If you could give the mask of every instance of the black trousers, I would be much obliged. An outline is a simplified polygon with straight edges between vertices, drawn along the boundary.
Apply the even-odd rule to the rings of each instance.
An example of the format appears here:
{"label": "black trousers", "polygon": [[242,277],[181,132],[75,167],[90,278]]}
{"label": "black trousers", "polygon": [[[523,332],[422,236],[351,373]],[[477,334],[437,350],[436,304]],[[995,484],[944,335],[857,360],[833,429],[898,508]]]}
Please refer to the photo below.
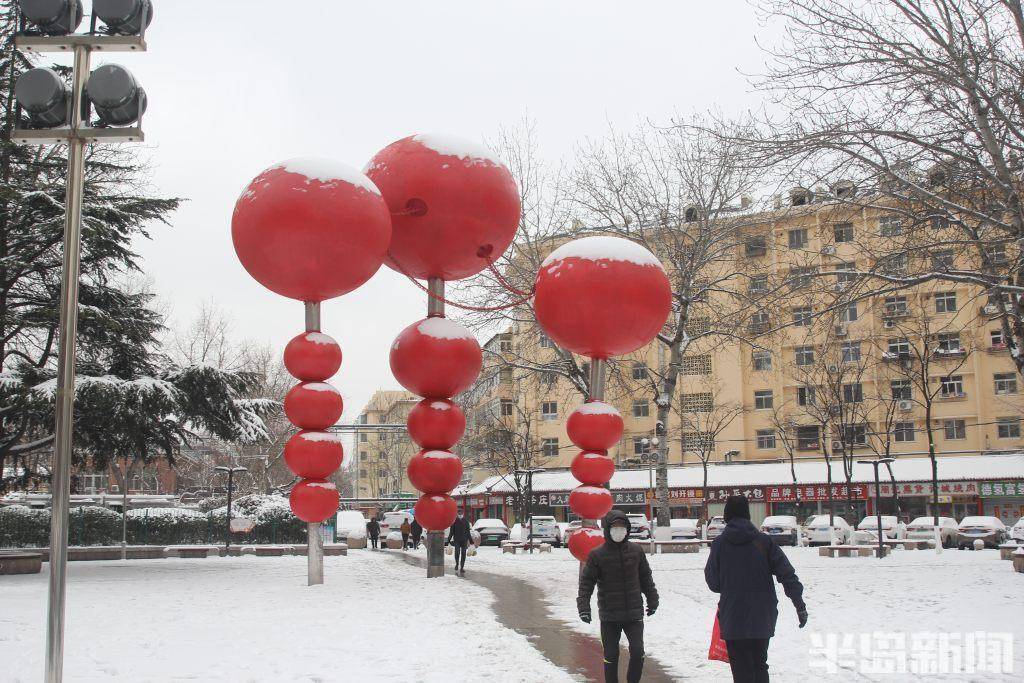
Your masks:
{"label": "black trousers", "polygon": [[454,550],[455,564],[456,569],[464,568],[467,552],[467,548],[468,542],[463,542],[455,541],[454,544],[455,552]]}
{"label": "black trousers", "polygon": [[770,639],[739,639],[737,640],[726,640],[726,644],[734,683],[768,683],[769,679],[767,660],[767,655]]}
{"label": "black trousers", "polygon": [[370,538],[372,546],[373,549],[377,549],[379,544],[379,537],[377,536],[371,536]]}
{"label": "black trousers", "polygon": [[403,549],[407,548],[409,545],[409,534],[404,533],[402,534],[403,544]]}
{"label": "black trousers", "polygon": [[621,634],[625,633],[627,639],[629,652],[629,661],[626,679],[628,683],[638,683],[641,679],[644,657],[644,647],[643,636],[644,624],[643,619],[633,621],[621,622],[602,621],[600,629],[603,649],[605,678],[606,683],[618,683],[619,646]]}
{"label": "black trousers", "polygon": [[421,535],[418,535],[414,533],[411,538],[412,542],[413,549],[417,548],[420,543],[421,539]]}

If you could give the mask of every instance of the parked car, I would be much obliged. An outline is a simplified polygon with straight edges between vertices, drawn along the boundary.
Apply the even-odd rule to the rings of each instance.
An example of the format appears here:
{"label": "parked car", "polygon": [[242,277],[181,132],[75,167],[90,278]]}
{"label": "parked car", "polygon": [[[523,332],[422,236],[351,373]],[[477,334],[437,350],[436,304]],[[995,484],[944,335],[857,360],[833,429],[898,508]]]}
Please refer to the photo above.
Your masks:
{"label": "parked car", "polygon": [[712,516],[707,524],[706,531],[706,537],[710,540],[718,537],[722,532],[726,526],[725,521],[723,516]]}
{"label": "parked car", "polygon": [[1010,534],[1011,540],[1019,544],[1024,544],[1024,517],[1021,517],[1014,525],[1011,529]]}
{"label": "parked car", "polygon": [[831,528],[834,532],[830,534],[830,516],[826,514],[819,514],[808,518],[805,522],[805,534],[810,545],[826,545],[832,542],[833,533],[837,544],[847,544],[851,542],[853,534],[853,529],[845,519],[837,515],[833,515]]}
{"label": "parked car", "polygon": [[[570,535],[575,531],[582,527],[582,520],[573,520],[567,524],[562,534],[563,543],[567,543]],[[594,520],[596,524],[596,528],[601,529],[601,520]]]}
{"label": "parked car", "polygon": [[649,540],[652,532],[650,522],[644,514],[631,514],[626,515],[630,524],[630,539],[639,540]]}
{"label": "parked car", "polygon": [[[865,517],[858,525],[853,539],[857,543],[872,543],[877,542],[878,516],[872,515]],[[887,540],[900,540],[906,538],[906,525],[899,520],[895,515],[881,515],[881,523],[883,538]]]}
{"label": "parked car", "polygon": [[957,544],[959,548],[972,547],[975,540],[982,540],[986,547],[996,547],[1005,541],[1008,535],[1005,525],[999,517],[989,516],[970,516],[964,518],[960,523],[958,530]]}
{"label": "parked car", "polygon": [[344,541],[362,539],[366,539],[366,526],[368,522],[363,512],[354,510],[342,510],[337,513],[336,522],[338,539]]}
{"label": "parked car", "polygon": [[697,539],[699,536],[699,520],[682,518],[682,519],[670,519],[671,537],[671,541],[682,540]]}
{"label": "parked car", "polygon": [[[907,527],[906,538],[918,540],[934,540],[934,517],[928,516],[915,518]],[[942,547],[951,548],[957,545],[958,525],[955,519],[947,517],[939,517],[939,528]]]}
{"label": "parked car", "polygon": [[767,534],[779,545],[787,544],[795,547],[799,544],[800,530],[799,525],[795,516],[787,515],[776,515],[766,517],[761,524],[761,531]]}
{"label": "parked car", "polygon": [[[556,546],[561,546],[561,538],[557,523],[553,516],[540,516],[536,515],[532,517],[532,537],[535,542],[546,542]],[[525,541],[531,533],[531,520],[528,519],[523,525],[523,537]]]}
{"label": "parked car", "polygon": [[483,545],[499,545],[503,541],[509,539],[509,529],[503,520],[494,518],[481,518],[474,523],[472,529],[480,534],[480,543]]}

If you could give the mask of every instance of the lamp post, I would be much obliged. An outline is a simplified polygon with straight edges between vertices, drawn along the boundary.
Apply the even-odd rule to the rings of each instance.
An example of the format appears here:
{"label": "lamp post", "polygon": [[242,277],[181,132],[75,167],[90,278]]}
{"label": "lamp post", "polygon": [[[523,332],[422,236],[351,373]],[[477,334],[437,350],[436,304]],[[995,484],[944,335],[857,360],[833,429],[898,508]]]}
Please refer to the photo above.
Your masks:
{"label": "lamp post", "polygon": [[881,458],[874,460],[858,460],[858,464],[864,464],[872,466],[874,471],[875,489],[875,493],[878,541],[878,558],[884,557],[884,548],[882,528],[881,513],[879,504],[880,500],[880,491],[879,466],[888,464],[894,461],[894,458]]}
{"label": "lamp post", "polygon": [[233,487],[233,477],[236,472],[248,472],[247,468],[239,466],[232,467],[222,466],[215,466],[214,470],[220,472],[226,472],[228,476],[227,493],[227,506],[225,536],[225,557],[227,553],[230,543],[230,534],[231,510]]}
{"label": "lamp post", "polygon": [[653,502],[655,494],[654,489],[654,462],[656,458],[657,448],[660,442],[659,438],[656,436],[649,439],[645,437],[641,441],[644,450],[643,459],[648,463],[650,499],[651,501],[650,509],[651,513],[649,534],[650,554],[654,555],[654,533],[656,521],[656,516],[654,513]]}
{"label": "lamp post", "polygon": [[544,472],[544,468],[529,468],[525,469],[516,469],[516,476],[526,475],[527,479],[527,508],[529,521],[528,540],[529,552],[533,554],[533,493],[532,482],[534,473]]}

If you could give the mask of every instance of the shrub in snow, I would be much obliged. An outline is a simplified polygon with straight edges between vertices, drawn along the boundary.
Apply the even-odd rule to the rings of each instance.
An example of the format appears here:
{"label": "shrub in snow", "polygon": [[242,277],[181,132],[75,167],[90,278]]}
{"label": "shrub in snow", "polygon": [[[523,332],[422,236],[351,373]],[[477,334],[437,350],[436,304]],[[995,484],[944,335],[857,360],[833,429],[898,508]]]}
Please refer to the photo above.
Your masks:
{"label": "shrub in snow", "polygon": [[118,512],[99,506],[83,506],[69,510],[69,546],[108,545],[120,542],[122,534],[122,515]]}
{"label": "shrub in snow", "polygon": [[131,510],[128,514],[128,542],[132,544],[153,545],[201,544],[207,542],[212,531],[207,514],[196,510],[177,508],[144,508]]}
{"label": "shrub in snow", "polygon": [[33,509],[23,505],[0,506],[0,548],[7,547],[43,547],[48,546],[51,515],[49,509]]}

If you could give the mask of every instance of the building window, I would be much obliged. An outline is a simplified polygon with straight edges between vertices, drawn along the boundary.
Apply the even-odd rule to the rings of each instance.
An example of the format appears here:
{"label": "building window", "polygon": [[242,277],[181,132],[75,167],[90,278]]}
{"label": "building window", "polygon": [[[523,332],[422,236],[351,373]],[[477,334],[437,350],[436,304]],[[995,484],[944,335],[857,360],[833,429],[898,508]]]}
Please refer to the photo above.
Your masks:
{"label": "building window", "polygon": [[813,275],[817,270],[813,267],[797,267],[790,269],[788,276],[788,283],[792,289],[805,289],[811,285]]}
{"label": "building window", "polygon": [[556,420],[558,416],[558,403],[550,400],[549,402],[542,402],[541,412],[543,420],[550,421]]}
{"label": "building window", "polygon": [[769,327],[769,313],[762,311],[753,314],[751,317],[749,329],[751,334],[761,334],[767,331]]}
{"label": "building window", "polygon": [[913,422],[898,422],[894,424],[893,432],[894,440],[897,442],[911,442],[915,441],[916,430]]}
{"label": "building window", "polygon": [[956,292],[939,292],[934,295],[936,313],[948,313],[955,312],[957,309]]}
{"label": "building window", "polygon": [[962,440],[966,438],[966,424],[964,419],[948,419],[943,421],[944,436],[946,440]]}
{"label": "building window", "polygon": [[634,455],[641,456],[645,455],[647,451],[648,444],[645,444],[645,437],[633,437],[633,449]]}
{"label": "building window", "polygon": [[899,358],[908,358],[911,352],[909,340],[905,338],[892,338],[888,340],[888,348],[887,352],[890,357]]}
{"label": "building window", "polygon": [[360,443],[367,443],[369,435],[365,432],[360,432],[359,437],[359,439]]}
{"label": "building window", "polygon": [[774,430],[769,429],[767,430],[756,430],[756,443],[758,449],[767,450],[776,449],[776,434]]}
{"label": "building window", "polygon": [[632,378],[639,381],[648,379],[648,367],[643,363],[638,362],[633,364],[632,369]]}
{"label": "building window", "polygon": [[[499,383],[511,383],[513,378],[511,368],[505,368],[500,370],[499,375]],[[557,376],[555,373],[547,372],[542,373],[542,378],[550,384],[552,384],[557,380]]]}
{"label": "building window", "polygon": [[844,289],[854,284],[857,280],[856,267],[855,263],[850,262],[838,264],[835,269],[840,272],[837,273],[837,289]]}
{"label": "building window", "polygon": [[770,351],[761,350],[752,352],[752,357],[753,369],[756,371],[770,371],[772,368],[772,356]]}
{"label": "building window", "polygon": [[905,253],[894,254],[880,258],[877,262],[877,267],[879,271],[886,274],[898,276],[905,275],[908,269],[908,259]]}
{"label": "building window", "polygon": [[540,348],[554,348],[555,346],[554,342],[545,334],[541,334],[540,339]]}
{"label": "building window", "polygon": [[940,393],[942,397],[962,397],[965,395],[963,385],[963,379],[960,375],[941,377],[941,382]]}
{"label": "building window", "polygon": [[842,362],[847,363],[853,363],[861,361],[861,342],[844,342],[841,347],[841,352]]}
{"label": "building window", "polygon": [[804,386],[798,388],[797,393],[798,401],[798,405],[803,406],[811,406],[815,405],[816,399],[816,391],[815,387]]}
{"label": "building window", "polygon": [[911,381],[906,379],[898,379],[890,381],[892,400],[912,400],[913,396],[912,385]]}
{"label": "building window", "polygon": [[745,240],[744,251],[746,257],[751,257],[764,256],[767,252],[767,241],[764,235],[749,237]]}
{"label": "building window", "polygon": [[905,316],[908,310],[907,303],[907,298],[904,296],[893,296],[884,298],[884,316],[895,317]]}
{"label": "building window", "polygon": [[685,376],[702,375],[710,375],[712,371],[711,354],[701,354],[697,355],[684,357],[682,361],[680,373]]}
{"label": "building window", "polygon": [[937,348],[940,353],[951,354],[960,353],[962,350],[959,333],[939,333],[937,336]]}
{"label": "building window", "polygon": [[898,236],[902,234],[902,219],[897,216],[884,216],[879,219],[879,232],[881,236],[888,237]]}
{"label": "building window", "polygon": [[713,395],[709,392],[702,392],[689,394],[685,393],[681,394],[681,407],[683,412],[690,413],[704,413],[711,412],[713,405]]}
{"label": "building window", "polygon": [[797,249],[806,248],[808,244],[808,233],[807,229],[796,229],[788,231],[788,246],[792,249]]}
{"label": "building window", "polygon": [[542,456],[549,458],[557,457],[559,452],[559,439],[557,438],[544,438],[542,441]]}
{"label": "building window", "polygon": [[940,230],[948,228],[950,225],[950,219],[945,215],[935,214],[928,217],[929,222],[932,229]]}
{"label": "building window", "polygon": [[792,309],[792,318],[794,326],[810,326],[813,318],[813,309],[810,307],[797,307]]}
{"label": "building window", "polygon": [[858,403],[863,402],[863,394],[862,383],[856,383],[844,384],[842,388],[844,402],[849,403]]}
{"label": "building window", "polygon": [[501,399],[500,404],[500,415],[503,417],[511,417],[514,413],[514,404],[512,400],[505,399]]}
{"label": "building window", "polygon": [[931,253],[931,265],[933,270],[947,270],[953,267],[954,263],[954,254],[952,250],[938,250]]}
{"label": "building window", "polygon": [[863,424],[858,425],[843,425],[840,430],[840,435],[845,444],[855,446],[867,444],[867,426]]}
{"label": "building window", "polygon": [[985,256],[989,264],[994,265],[1002,265],[1007,263],[1007,258],[1006,245],[1002,243],[997,244],[988,245],[983,248]]}
{"label": "building window", "polygon": [[799,426],[796,428],[797,448],[801,450],[812,450],[820,448],[819,437],[819,426]]}
{"label": "building window", "polygon": [[794,349],[796,366],[810,366],[814,364],[815,355],[813,346],[799,346]]}
{"label": "building window", "polygon": [[850,303],[840,309],[840,320],[846,323],[853,322],[858,319],[858,307],[857,303]]}
{"label": "building window", "polygon": [[762,390],[760,391],[754,391],[754,397],[755,409],[760,410],[768,410],[773,408],[773,390]]}
{"label": "building window", "polygon": [[385,469],[378,469],[377,472],[377,478],[382,479],[386,478],[387,474],[387,470]]}
{"label": "building window", "polygon": [[841,243],[852,242],[854,238],[854,228],[853,223],[834,223],[833,229],[835,243]]}
{"label": "building window", "polygon": [[360,478],[366,478],[368,475],[368,470],[366,469],[361,469],[360,468],[359,473]]}
{"label": "building window", "polygon": [[1006,347],[1004,335],[1002,329],[990,330],[990,340],[991,348],[996,349],[1002,349]]}
{"label": "building window", "polygon": [[750,276],[748,290],[749,293],[754,294],[763,293],[767,291],[768,287],[768,275],[759,275],[757,276]]}
{"label": "building window", "polygon": [[997,419],[997,437],[1001,439],[1006,439],[1010,438],[1015,439],[1020,438],[1021,434],[1020,421],[1020,417],[1003,417]]}
{"label": "building window", "polygon": [[1017,378],[1016,373],[997,373],[993,375],[995,394],[1016,394],[1018,390],[1017,385]]}
{"label": "building window", "polygon": [[632,413],[634,417],[649,417],[649,402],[646,400],[634,400],[632,406]]}

